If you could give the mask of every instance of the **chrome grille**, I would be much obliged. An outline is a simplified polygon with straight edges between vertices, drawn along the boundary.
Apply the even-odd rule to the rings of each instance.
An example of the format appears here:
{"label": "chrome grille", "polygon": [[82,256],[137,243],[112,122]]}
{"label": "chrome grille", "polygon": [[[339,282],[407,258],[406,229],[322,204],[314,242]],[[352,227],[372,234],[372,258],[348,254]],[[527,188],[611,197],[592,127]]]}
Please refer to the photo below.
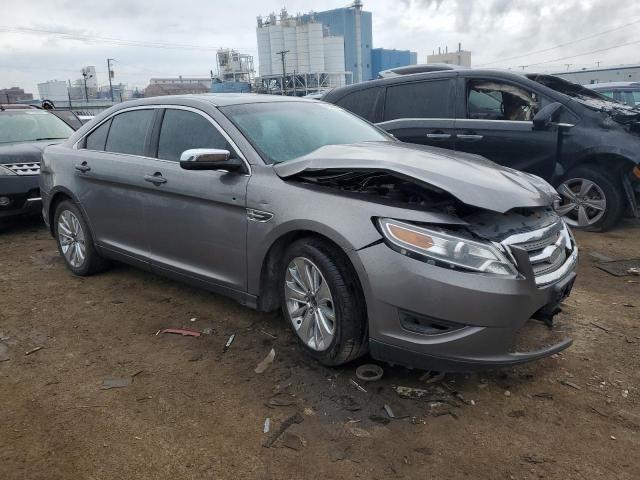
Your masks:
{"label": "chrome grille", "polygon": [[560,221],[553,225],[540,229],[511,236],[502,242],[506,248],[517,247],[526,251],[538,286],[542,286],[552,283],[562,277],[570,270],[577,259],[577,250],[572,240],[568,230],[564,222]]}
{"label": "chrome grille", "polygon": [[30,162],[28,163],[20,163],[6,164],[2,164],[2,166],[7,168],[12,171],[18,175],[24,176],[29,175],[39,175],[40,171],[40,162]]}

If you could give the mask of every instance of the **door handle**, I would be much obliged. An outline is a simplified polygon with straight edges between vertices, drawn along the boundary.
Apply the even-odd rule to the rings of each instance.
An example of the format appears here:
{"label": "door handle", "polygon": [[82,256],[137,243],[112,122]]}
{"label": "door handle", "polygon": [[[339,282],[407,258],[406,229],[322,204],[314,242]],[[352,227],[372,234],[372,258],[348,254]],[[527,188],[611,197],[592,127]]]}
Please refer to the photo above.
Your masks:
{"label": "door handle", "polygon": [[483,139],[483,135],[473,134],[457,134],[456,137],[461,140],[466,141],[475,142],[473,141],[478,141]]}
{"label": "door handle", "polygon": [[156,186],[167,182],[167,179],[163,177],[161,173],[157,172],[153,175],[145,175],[144,178],[145,181],[155,184]]}
{"label": "door handle", "polygon": [[88,166],[86,161],[80,164],[76,164],[75,167],[75,169],[83,173],[84,173],[91,170],[91,167]]}
{"label": "door handle", "polygon": [[451,134],[441,133],[427,133],[426,136],[427,138],[435,140],[444,140],[449,139],[451,138]]}

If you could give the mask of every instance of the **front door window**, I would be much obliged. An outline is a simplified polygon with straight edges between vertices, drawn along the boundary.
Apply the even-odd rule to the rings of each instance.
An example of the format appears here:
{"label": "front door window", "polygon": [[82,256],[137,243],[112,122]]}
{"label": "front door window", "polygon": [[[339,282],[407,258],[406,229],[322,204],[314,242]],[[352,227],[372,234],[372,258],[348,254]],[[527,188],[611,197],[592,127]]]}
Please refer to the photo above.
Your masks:
{"label": "front door window", "polygon": [[468,119],[526,121],[531,121],[540,108],[540,101],[537,94],[519,87],[494,81],[473,81],[468,84],[467,95]]}

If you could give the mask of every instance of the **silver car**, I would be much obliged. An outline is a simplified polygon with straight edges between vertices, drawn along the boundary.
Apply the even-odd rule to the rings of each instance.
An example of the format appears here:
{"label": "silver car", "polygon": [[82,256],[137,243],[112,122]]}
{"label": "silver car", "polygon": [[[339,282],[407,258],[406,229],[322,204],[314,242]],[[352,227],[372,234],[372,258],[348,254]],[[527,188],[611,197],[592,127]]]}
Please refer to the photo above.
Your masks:
{"label": "silver car", "polygon": [[369,352],[374,359],[414,367],[453,371],[508,366],[548,356],[569,346],[570,338],[524,352],[514,351],[514,343],[530,317],[551,319],[574,284],[577,249],[571,233],[553,209],[556,192],[540,178],[498,166],[478,156],[401,143],[369,123],[333,105],[311,100],[243,93],[151,98],[123,103],[104,112],[78,130],[68,141],[45,150],[41,179],[43,214],[71,273],[84,276],[104,270],[108,260],[121,261],[229,296],[249,307],[269,312],[280,308],[306,351],[325,365],[341,365]]}

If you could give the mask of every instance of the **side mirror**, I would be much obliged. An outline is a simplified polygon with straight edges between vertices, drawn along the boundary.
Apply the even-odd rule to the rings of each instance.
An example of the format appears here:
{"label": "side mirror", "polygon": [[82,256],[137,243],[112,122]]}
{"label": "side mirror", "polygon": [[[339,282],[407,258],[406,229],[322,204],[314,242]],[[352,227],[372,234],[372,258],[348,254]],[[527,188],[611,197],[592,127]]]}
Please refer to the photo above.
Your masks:
{"label": "side mirror", "polygon": [[236,158],[231,158],[231,154],[228,150],[222,149],[206,149],[190,149],[183,152],[180,158],[180,167],[186,170],[225,170],[230,172],[242,170],[244,167],[241,161]]}
{"label": "side mirror", "polygon": [[542,108],[534,117],[532,121],[534,129],[541,130],[545,130],[551,127],[553,119],[553,117],[558,110],[562,108],[562,104],[558,102],[554,102]]}

